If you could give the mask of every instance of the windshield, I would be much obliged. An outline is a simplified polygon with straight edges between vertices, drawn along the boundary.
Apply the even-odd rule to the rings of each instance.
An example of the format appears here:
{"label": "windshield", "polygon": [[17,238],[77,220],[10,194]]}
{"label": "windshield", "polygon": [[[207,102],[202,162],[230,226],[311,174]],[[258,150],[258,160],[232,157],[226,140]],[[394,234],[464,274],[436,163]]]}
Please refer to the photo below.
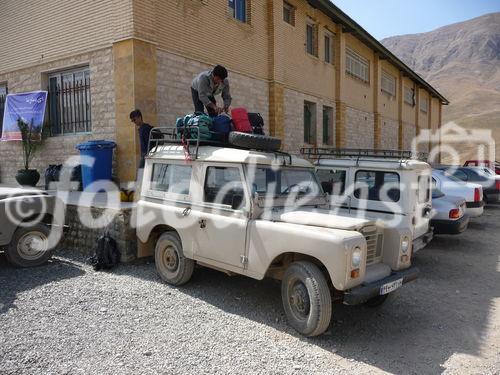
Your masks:
{"label": "windshield", "polygon": [[323,193],[317,181],[314,171],[309,169],[285,168],[258,167],[248,169],[248,177],[252,190],[252,194],[256,192],[262,195],[271,195],[273,196],[295,194],[305,194],[317,196]]}
{"label": "windshield", "polygon": [[437,188],[433,188],[432,191],[432,198],[435,199],[440,198],[446,195],[441,191],[441,190]]}

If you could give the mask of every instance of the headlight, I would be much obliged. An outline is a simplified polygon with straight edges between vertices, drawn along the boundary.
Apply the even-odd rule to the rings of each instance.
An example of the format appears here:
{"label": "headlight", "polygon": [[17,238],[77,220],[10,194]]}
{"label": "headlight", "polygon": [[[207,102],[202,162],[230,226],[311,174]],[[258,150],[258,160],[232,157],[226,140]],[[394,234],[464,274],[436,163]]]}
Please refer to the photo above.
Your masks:
{"label": "headlight", "polygon": [[353,268],[359,268],[359,267],[361,264],[363,252],[361,248],[360,247],[356,246],[352,252],[351,259],[351,264]]}
{"label": "headlight", "polygon": [[402,253],[406,254],[408,251],[410,247],[410,240],[408,236],[403,236],[401,242],[401,249]]}

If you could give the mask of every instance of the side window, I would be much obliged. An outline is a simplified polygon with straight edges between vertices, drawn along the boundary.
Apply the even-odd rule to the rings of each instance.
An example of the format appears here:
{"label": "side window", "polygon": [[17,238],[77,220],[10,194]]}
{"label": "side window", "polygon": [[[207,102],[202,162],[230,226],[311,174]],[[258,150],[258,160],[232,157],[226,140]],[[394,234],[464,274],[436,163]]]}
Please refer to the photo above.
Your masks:
{"label": "side window", "polygon": [[245,197],[242,179],[241,178],[240,169],[233,167],[208,167],[207,169],[204,190],[204,202],[221,204],[230,206],[234,209],[242,209],[245,205]]}
{"label": "side window", "polygon": [[192,167],[190,166],[170,164],[155,163],[153,166],[150,189],[152,190],[178,194],[189,195],[189,190],[191,178]]}
{"label": "side window", "polygon": [[356,187],[353,195],[358,199],[363,199],[377,201],[398,202],[400,199],[400,178],[398,174],[393,172],[375,171],[365,171],[361,170],[356,173],[355,179]]}
{"label": "side window", "polygon": [[437,188],[438,186],[437,180],[434,178],[432,178],[432,188]]}
{"label": "side window", "polygon": [[317,171],[317,175],[320,182],[325,193],[329,193],[331,195],[343,195],[345,191],[346,179],[346,170],[324,169],[320,169]]}
{"label": "side window", "polygon": [[429,201],[430,199],[429,176],[419,176],[418,179],[418,202],[421,203],[425,203]]}
{"label": "side window", "polygon": [[468,181],[468,177],[467,174],[462,171],[457,169],[457,170],[452,173],[453,176],[463,181]]}

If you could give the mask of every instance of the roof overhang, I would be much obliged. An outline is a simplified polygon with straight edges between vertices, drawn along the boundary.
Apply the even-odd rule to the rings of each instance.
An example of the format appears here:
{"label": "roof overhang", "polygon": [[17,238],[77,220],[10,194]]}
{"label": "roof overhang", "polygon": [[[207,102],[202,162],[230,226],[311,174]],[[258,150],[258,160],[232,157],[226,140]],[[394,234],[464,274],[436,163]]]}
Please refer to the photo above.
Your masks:
{"label": "roof overhang", "polygon": [[318,9],[328,16],[336,23],[342,25],[343,32],[351,33],[375,51],[381,59],[385,59],[389,61],[410,78],[416,81],[421,86],[429,91],[432,97],[438,98],[443,105],[448,105],[449,101],[434,88],[415,72],[385,47],[377,40],[352,19],[329,0],[307,0],[307,1],[311,7]]}

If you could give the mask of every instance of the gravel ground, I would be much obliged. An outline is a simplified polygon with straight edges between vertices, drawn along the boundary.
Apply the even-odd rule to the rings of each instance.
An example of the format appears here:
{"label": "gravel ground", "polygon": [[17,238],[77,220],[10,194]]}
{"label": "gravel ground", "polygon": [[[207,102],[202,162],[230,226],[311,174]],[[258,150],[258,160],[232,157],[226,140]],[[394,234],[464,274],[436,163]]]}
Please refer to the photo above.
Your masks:
{"label": "gravel ground", "polygon": [[500,206],[487,208],[484,216],[472,222],[468,231],[460,236],[442,236],[418,254],[414,262],[421,270],[421,278],[397,291],[383,306],[376,308],[335,306],[333,320],[327,334],[311,339],[302,337],[287,326],[281,305],[279,284],[273,280],[257,281],[242,277],[232,277],[207,269],[197,269],[192,281],[184,287],[174,288],[161,283],[150,260],[119,266],[111,272],[95,272],[79,257],[68,251],[62,252],[47,265],[33,269],[15,269],[7,265],[4,255],[0,254],[0,373],[68,373],[73,374],[138,373],[295,373],[362,374],[385,373],[424,374],[500,374]]}

